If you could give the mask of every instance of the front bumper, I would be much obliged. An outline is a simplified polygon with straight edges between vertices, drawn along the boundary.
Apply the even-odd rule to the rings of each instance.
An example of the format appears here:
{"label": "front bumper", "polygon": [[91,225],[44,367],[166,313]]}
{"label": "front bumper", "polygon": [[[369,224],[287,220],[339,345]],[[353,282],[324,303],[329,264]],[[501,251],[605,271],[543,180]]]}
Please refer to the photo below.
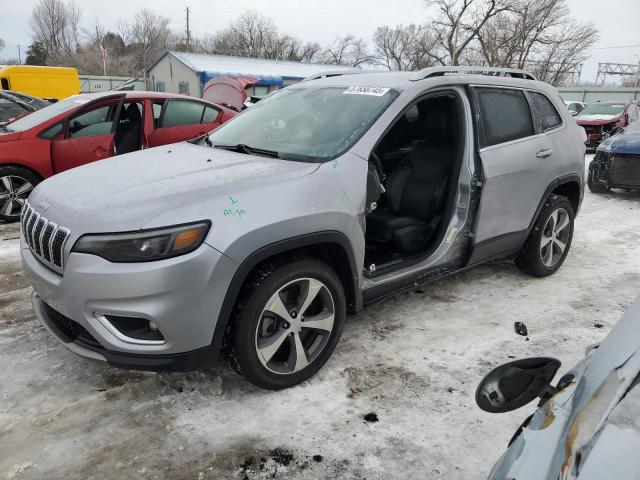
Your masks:
{"label": "front bumper", "polygon": [[[210,366],[206,359],[215,359],[213,336],[216,324],[228,286],[237,268],[235,262],[206,244],[189,254],[158,262],[115,264],[93,255],[73,253],[69,255],[63,276],[53,272],[41,263],[22,241],[21,255],[24,269],[34,288],[33,303],[34,309],[42,324],[69,349],[80,355],[124,367],[153,370],[193,370]],[[156,325],[166,340],[161,344],[140,344],[128,342],[108,329],[97,319],[96,314],[145,318]],[[66,335],[57,315],[78,325],[82,335]]]}
{"label": "front bumper", "polygon": [[613,187],[633,189],[640,189],[640,155],[610,153],[599,149],[589,165],[589,174],[592,182],[599,182],[605,184],[609,187]]}

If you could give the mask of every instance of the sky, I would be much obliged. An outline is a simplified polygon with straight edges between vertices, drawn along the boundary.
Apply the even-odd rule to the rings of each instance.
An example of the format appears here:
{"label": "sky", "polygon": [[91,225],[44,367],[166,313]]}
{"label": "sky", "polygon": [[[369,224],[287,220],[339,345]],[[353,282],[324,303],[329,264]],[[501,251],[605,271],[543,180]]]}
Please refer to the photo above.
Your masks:
{"label": "sky", "polygon": [[[315,41],[323,45],[330,43],[336,36],[352,33],[370,42],[374,30],[377,26],[428,22],[432,17],[423,0],[305,0],[271,0],[267,1],[249,0],[157,0],[151,1],[131,0],[84,0],[79,3],[82,10],[82,24],[88,29],[98,20],[107,27],[115,27],[119,18],[131,18],[139,10],[146,7],[170,17],[172,30],[185,29],[185,8],[189,5],[191,12],[191,27],[195,36],[222,29],[242,12],[252,9],[274,19],[280,31],[294,35],[306,41]],[[583,70],[583,80],[595,81],[598,62],[640,63],[640,30],[637,25],[640,14],[640,0],[568,0],[572,15],[581,22],[591,21],[599,27],[601,36]],[[0,58],[15,58],[20,44],[23,59],[31,37],[29,19],[36,0],[2,0],[2,15],[0,19],[0,38],[4,39],[6,46],[0,53]]]}

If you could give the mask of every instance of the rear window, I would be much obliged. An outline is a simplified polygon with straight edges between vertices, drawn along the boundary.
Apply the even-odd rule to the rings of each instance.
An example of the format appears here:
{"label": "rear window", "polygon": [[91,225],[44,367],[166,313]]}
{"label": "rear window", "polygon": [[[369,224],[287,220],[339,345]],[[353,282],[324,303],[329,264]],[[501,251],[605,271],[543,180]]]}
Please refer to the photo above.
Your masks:
{"label": "rear window", "polygon": [[219,113],[219,111],[211,107],[206,107],[204,115],[202,121],[202,123],[206,124],[207,123],[212,123],[216,121],[218,117]]}
{"label": "rear window", "polygon": [[542,127],[543,131],[549,130],[557,127],[562,124],[562,118],[550,100],[542,93],[528,91],[529,95],[531,99],[532,105],[538,119]]}
{"label": "rear window", "polygon": [[196,124],[200,124],[203,116],[204,104],[198,102],[178,100],[172,100],[167,103],[163,116],[161,127],[170,127]]}
{"label": "rear window", "polygon": [[530,108],[523,91],[503,88],[486,88],[482,87],[476,89],[483,128],[483,146],[491,146],[527,137],[533,135],[534,131]]}

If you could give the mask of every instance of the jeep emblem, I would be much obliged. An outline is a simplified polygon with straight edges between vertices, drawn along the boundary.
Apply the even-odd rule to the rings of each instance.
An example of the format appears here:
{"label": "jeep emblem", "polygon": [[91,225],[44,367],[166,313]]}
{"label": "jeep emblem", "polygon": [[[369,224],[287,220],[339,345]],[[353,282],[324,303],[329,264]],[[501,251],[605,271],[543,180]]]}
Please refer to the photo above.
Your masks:
{"label": "jeep emblem", "polygon": [[44,211],[46,211],[50,208],[51,204],[50,203],[46,201],[43,201],[39,203],[39,207]]}

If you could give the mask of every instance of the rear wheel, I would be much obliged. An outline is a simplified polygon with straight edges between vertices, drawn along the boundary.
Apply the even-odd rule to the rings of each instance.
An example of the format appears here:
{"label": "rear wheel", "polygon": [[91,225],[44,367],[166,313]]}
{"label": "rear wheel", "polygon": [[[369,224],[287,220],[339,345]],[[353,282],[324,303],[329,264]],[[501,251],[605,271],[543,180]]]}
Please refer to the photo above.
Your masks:
{"label": "rear wheel", "polygon": [[563,263],[569,251],[572,239],[574,226],[574,212],[571,202],[565,197],[553,194],[545,203],[523,248],[516,259],[516,265],[524,272],[537,277],[547,276],[556,272]]}
{"label": "rear wheel", "polygon": [[0,167],[0,220],[7,222],[14,222],[18,220],[24,203],[35,186],[40,182],[40,178],[28,170],[18,167],[8,166]]}
{"label": "rear wheel", "polygon": [[266,389],[281,389],[295,385],[313,376],[329,358],[339,339],[346,314],[346,300],[341,282],[331,268],[318,261],[305,259],[278,265],[267,265],[257,273],[249,283],[238,306],[225,339],[224,352],[231,366],[253,384]]}

